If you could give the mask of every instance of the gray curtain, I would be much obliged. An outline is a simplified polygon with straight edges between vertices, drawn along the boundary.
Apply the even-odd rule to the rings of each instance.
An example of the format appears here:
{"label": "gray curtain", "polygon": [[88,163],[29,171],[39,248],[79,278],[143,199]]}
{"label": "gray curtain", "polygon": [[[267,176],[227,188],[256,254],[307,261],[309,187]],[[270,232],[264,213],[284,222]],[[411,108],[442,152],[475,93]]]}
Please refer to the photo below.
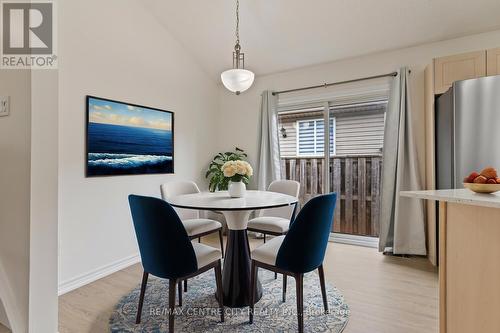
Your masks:
{"label": "gray curtain", "polygon": [[418,167],[418,159],[416,145],[416,140],[413,133],[413,123],[411,111],[411,102],[408,81],[409,72],[408,68],[402,68],[394,79],[392,86],[386,117],[384,141],[381,203],[379,251],[400,254],[426,255],[425,238],[425,217],[424,206],[421,200],[401,197],[398,193],[405,190],[422,190]]}
{"label": "gray curtain", "polygon": [[259,190],[266,190],[268,186],[272,181],[280,179],[281,175],[280,168],[280,154],[278,132],[277,105],[277,97],[272,95],[272,91],[263,91],[262,96],[260,126],[259,164],[258,162],[257,186]]}

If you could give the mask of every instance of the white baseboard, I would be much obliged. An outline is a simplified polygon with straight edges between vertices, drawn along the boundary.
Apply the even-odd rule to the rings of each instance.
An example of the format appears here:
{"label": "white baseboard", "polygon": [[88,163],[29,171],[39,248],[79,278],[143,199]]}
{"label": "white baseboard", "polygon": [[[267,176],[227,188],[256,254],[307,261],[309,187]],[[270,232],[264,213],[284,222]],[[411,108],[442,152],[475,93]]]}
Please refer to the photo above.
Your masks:
{"label": "white baseboard", "polygon": [[378,248],[379,239],[375,237],[371,237],[354,235],[337,233],[332,233],[330,236],[330,241],[338,243],[353,245],[368,247],[373,248]]}
{"label": "white baseboard", "polygon": [[66,281],[61,282],[58,287],[58,294],[59,296],[93,282],[116,272],[126,268],[137,263],[141,261],[139,254],[135,254],[119,260],[86,273],[75,277]]}

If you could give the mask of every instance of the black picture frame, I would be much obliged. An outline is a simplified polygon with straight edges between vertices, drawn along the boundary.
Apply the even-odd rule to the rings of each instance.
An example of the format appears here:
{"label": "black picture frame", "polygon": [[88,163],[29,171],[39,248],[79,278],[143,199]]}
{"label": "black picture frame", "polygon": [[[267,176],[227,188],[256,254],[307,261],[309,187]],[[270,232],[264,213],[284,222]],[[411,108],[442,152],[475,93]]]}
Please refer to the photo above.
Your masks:
{"label": "black picture frame", "polygon": [[[100,97],[92,95],[86,95],[85,98],[86,121],[85,128],[85,177],[88,178],[114,177],[119,176],[129,176],[169,174],[175,174],[175,112],[168,110],[128,102],[107,98]],[[90,103],[91,99],[118,104],[122,104],[128,106],[160,112],[169,113],[171,117],[171,169],[166,172],[146,172],[142,173],[134,172],[127,173],[123,172],[112,174],[96,174],[89,171],[89,156],[90,138],[89,127],[91,123],[90,120]]]}

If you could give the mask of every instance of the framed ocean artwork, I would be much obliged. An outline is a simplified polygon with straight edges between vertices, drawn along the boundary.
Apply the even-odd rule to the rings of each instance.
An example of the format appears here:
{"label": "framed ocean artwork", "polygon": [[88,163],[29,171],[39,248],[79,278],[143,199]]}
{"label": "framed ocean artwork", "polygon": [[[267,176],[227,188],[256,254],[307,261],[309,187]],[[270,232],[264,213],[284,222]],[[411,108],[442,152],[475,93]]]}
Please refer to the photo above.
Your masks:
{"label": "framed ocean artwork", "polygon": [[91,96],[86,96],[87,112],[87,136],[86,177],[107,176],[174,173],[174,112]]}

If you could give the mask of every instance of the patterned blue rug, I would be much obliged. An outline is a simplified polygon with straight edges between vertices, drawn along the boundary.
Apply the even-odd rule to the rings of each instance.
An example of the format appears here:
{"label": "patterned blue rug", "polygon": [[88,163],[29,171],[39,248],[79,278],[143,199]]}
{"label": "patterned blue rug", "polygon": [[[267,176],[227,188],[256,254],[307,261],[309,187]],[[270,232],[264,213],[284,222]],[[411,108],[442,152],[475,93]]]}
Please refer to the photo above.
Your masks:
{"label": "patterned blue rug", "polygon": [[[212,270],[188,281],[188,292],[183,294],[183,308],[176,307],[175,332],[275,332],[297,332],[295,282],[293,278],[288,278],[287,302],[282,304],[282,275],[275,281],[273,273],[259,268],[259,275],[263,288],[263,295],[261,299],[255,306],[256,312],[253,325],[248,324],[248,308],[234,309],[225,307],[225,323],[220,323],[220,317],[217,312],[219,308],[214,296],[215,290],[215,276]],[[140,284],[130,293],[122,298],[116,307],[110,319],[110,332],[115,333],[125,333],[132,332],[155,333],[168,332],[168,281],[150,276],[145,297],[141,325],[135,325],[135,319],[140,289]],[[343,331],[349,318],[349,308],[339,290],[327,283],[327,290],[330,313],[324,315],[319,279],[317,273],[308,273],[304,279],[304,323],[306,332],[328,332],[339,333]]]}

